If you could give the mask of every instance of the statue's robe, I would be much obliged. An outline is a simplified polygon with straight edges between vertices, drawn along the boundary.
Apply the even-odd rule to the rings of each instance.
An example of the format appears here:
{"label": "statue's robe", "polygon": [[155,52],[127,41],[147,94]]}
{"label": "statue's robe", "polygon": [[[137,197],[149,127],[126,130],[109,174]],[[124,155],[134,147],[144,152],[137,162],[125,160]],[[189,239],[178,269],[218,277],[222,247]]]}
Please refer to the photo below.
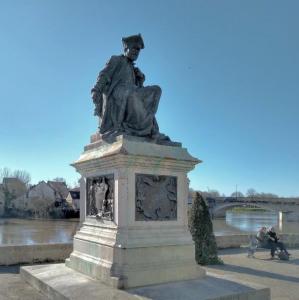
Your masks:
{"label": "statue's robe", "polygon": [[95,114],[99,116],[101,120],[99,128],[101,134],[106,134],[122,132],[131,135],[148,137],[152,137],[159,134],[159,128],[155,118],[161,94],[161,90],[159,86],[152,86],[142,87],[143,82],[136,74],[136,69],[131,61],[123,55],[118,56],[112,56],[103,70],[99,74],[96,84],[92,90],[96,95],[97,99],[96,104],[96,112]]}

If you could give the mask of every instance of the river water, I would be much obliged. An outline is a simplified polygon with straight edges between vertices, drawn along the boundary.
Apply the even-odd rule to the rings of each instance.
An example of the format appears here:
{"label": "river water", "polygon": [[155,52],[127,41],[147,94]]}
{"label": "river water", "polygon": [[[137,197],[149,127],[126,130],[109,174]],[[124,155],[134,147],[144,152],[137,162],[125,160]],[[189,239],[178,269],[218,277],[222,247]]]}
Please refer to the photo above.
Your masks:
{"label": "river water", "polygon": [[17,245],[47,243],[64,243],[71,242],[74,234],[75,234],[79,225],[79,219],[53,220],[40,220],[18,219],[0,219],[0,245],[11,244]]}
{"label": "river water", "polygon": [[274,226],[277,232],[282,233],[299,233],[299,222],[289,222],[282,220],[282,222],[279,221],[279,218],[277,213],[269,211],[261,212],[242,212],[226,211],[226,219],[217,219],[213,220],[214,231],[215,235],[229,235],[237,233],[256,233],[262,226],[269,227]]}
{"label": "river water", "polygon": [[[71,242],[74,235],[79,227],[79,219],[55,220],[0,219],[0,245],[11,244],[26,244],[49,243],[62,243]],[[213,220],[213,223],[215,235],[226,235],[257,232],[262,225],[267,227],[274,226],[277,230],[277,232],[290,233],[299,233],[299,222],[279,222],[277,214],[269,211],[265,212],[258,212],[250,213],[227,211],[225,219],[217,219]]]}

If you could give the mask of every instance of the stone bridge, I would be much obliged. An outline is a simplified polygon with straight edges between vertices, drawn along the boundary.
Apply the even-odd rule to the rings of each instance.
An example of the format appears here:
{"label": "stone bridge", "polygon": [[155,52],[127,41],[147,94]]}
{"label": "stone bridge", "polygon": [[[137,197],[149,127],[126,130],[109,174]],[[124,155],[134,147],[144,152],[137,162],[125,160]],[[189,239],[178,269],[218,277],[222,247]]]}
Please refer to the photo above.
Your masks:
{"label": "stone bridge", "polygon": [[225,217],[226,211],[231,209],[235,207],[253,207],[260,208],[278,213],[280,220],[285,219],[289,221],[299,221],[299,198],[274,198],[242,197],[235,198],[233,197],[223,197],[211,198],[207,197],[206,199],[208,203],[211,214],[213,218],[221,217]]}

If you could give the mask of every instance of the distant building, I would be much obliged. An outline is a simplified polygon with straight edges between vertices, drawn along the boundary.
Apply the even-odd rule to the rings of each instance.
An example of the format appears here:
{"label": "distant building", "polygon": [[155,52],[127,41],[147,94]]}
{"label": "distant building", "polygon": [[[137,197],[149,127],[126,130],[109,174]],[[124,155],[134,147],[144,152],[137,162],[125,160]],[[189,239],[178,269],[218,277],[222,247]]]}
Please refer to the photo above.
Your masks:
{"label": "distant building", "polygon": [[46,183],[45,181],[41,181],[36,185],[32,186],[28,191],[26,197],[25,205],[24,209],[31,212],[33,215],[41,217],[58,216],[63,217],[63,209],[66,202],[66,198],[68,194],[68,190],[65,182],[49,181]]}
{"label": "distant building", "polygon": [[66,201],[75,211],[79,211],[80,209],[80,190],[79,188],[75,188],[70,190],[66,199]]}
{"label": "distant building", "polygon": [[[75,190],[71,190],[70,194],[65,182],[51,181],[42,181],[35,185],[34,185],[27,189],[25,184],[17,178],[4,178],[3,182],[0,186],[0,216],[4,215],[4,213],[10,216],[19,216],[24,217],[29,216],[45,218],[52,217],[56,218],[71,217],[76,217],[75,213],[79,213],[80,194]],[[66,201],[68,195],[70,204]],[[10,194],[7,196],[7,191]]]}
{"label": "distant building", "polygon": [[68,195],[69,191],[67,187],[65,182],[51,181],[47,181],[47,185],[51,187],[54,190],[56,199],[57,201],[61,201],[66,200],[66,199]]}
{"label": "distant building", "polygon": [[26,193],[10,201],[9,210],[10,208],[10,214],[20,216],[48,217],[56,209],[56,215],[62,214],[61,210],[58,213],[56,207],[62,206],[63,198],[62,200],[64,188],[60,186],[64,186],[66,187],[65,183],[61,184],[51,185],[45,182],[46,181],[42,181],[37,184],[32,186],[28,189]]}
{"label": "distant building", "polygon": [[25,201],[25,210],[29,210],[33,212],[35,214],[40,214],[45,215],[47,210],[51,205],[55,205],[56,198],[54,189],[49,186],[45,181],[42,181],[38,183],[38,184],[31,187],[30,188],[27,193]]}

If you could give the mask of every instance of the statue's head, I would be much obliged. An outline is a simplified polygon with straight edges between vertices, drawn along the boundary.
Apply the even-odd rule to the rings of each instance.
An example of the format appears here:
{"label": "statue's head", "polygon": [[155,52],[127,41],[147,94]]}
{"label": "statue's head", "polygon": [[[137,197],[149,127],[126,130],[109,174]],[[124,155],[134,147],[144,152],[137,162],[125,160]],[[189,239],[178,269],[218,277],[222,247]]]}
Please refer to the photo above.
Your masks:
{"label": "statue's head", "polygon": [[141,34],[137,34],[139,35],[134,35],[122,38],[122,41],[124,49],[124,55],[129,59],[132,61],[133,61],[137,60],[140,50],[144,48],[144,45],[143,40]]}

